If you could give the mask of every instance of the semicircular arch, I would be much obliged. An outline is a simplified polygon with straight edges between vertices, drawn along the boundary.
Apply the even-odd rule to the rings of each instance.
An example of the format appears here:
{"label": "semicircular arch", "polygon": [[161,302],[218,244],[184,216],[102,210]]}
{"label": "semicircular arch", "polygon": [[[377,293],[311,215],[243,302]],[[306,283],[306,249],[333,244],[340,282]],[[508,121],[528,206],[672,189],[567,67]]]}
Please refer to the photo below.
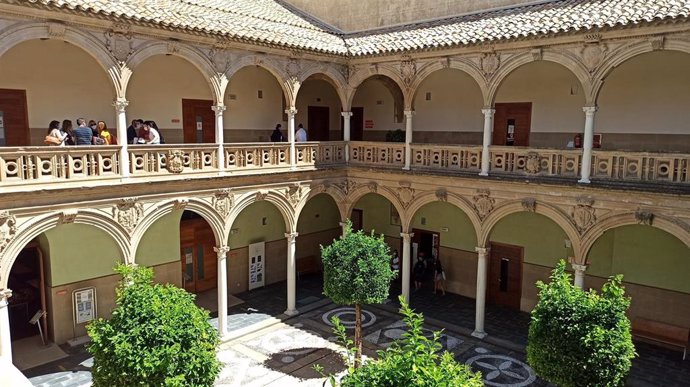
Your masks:
{"label": "semicircular arch", "polygon": [[408,96],[408,88],[405,87],[404,83],[397,72],[393,69],[387,66],[382,66],[380,65],[371,67],[368,71],[365,68],[355,72],[351,79],[350,79],[346,102],[346,111],[350,111],[357,89],[367,80],[373,77],[380,76],[384,76],[391,80],[399,89],[404,99],[405,107],[410,103]]}
{"label": "semicircular arch", "polygon": [[447,62],[435,61],[424,65],[419,69],[416,77],[410,88],[412,101],[413,105],[418,90],[425,80],[435,72],[446,69],[451,69],[460,71],[466,74],[473,79],[476,84],[479,88],[482,94],[483,101],[487,100],[488,86],[484,77],[480,70],[473,64],[468,61],[460,60],[450,60]]}
{"label": "semicircular arch", "polygon": [[[388,187],[379,187],[375,192],[365,185],[354,188],[347,196],[347,208],[346,210],[347,218],[349,218],[358,201],[367,194],[372,194],[381,196],[387,199],[395,208],[399,214],[402,225],[408,225],[410,222],[405,208],[396,195]],[[402,229],[402,232],[409,232],[405,229]]]}
{"label": "semicircular arch", "polygon": [[267,71],[274,76],[282,91],[288,105],[292,102],[292,92],[287,87],[289,83],[288,78],[284,71],[282,71],[280,67],[272,61],[265,57],[258,55],[245,55],[232,63],[226,72],[227,79],[232,83],[232,78],[237,72],[246,67],[253,66],[261,67],[263,69]]}
{"label": "semicircular arch", "polygon": [[276,207],[283,218],[286,232],[290,233],[296,231],[296,217],[293,207],[281,193],[274,190],[261,190],[257,191],[253,191],[242,194],[238,197],[227,218],[226,227],[223,236],[225,242],[230,238],[230,231],[235,221],[242,211],[252,204],[262,200],[266,201],[272,204]]}
{"label": "semicircular arch", "polygon": [[436,202],[447,202],[460,210],[468,217],[475,233],[478,242],[480,239],[481,221],[474,210],[471,204],[465,199],[458,195],[451,193],[446,193],[446,200],[440,200],[435,192],[426,192],[415,198],[406,211],[409,215],[406,219],[407,223],[403,223],[406,230],[411,230],[413,218],[418,211],[428,204]]}
{"label": "semicircular arch", "polygon": [[[299,77],[299,84],[301,85],[311,77],[316,75],[320,75],[324,81],[330,84],[334,89],[340,101],[343,112],[346,108],[347,98],[345,92],[347,83],[342,75],[330,66],[322,65],[313,65],[315,66],[310,66],[303,70]],[[295,95],[295,103],[299,95],[299,88]]]}
{"label": "semicircular arch", "polygon": [[304,208],[309,200],[321,194],[324,194],[328,196],[333,200],[335,204],[338,209],[341,221],[345,221],[348,217],[347,209],[347,205],[345,205],[345,197],[340,191],[326,188],[322,190],[314,189],[310,190],[309,194],[304,197],[298,204],[295,208],[295,219],[298,220]]}

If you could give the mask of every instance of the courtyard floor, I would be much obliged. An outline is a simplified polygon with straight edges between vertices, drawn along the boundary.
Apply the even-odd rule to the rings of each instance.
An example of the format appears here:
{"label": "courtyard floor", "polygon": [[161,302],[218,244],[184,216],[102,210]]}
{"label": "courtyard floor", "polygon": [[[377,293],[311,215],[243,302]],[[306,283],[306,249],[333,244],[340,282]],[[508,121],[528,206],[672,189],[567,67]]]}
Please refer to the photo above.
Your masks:
{"label": "courtyard floor", "polygon": [[[280,283],[236,296],[245,302],[229,309],[229,332],[248,332],[220,345],[218,356],[224,366],[215,385],[222,386],[323,386],[323,380],[312,368],[312,364],[322,364],[328,372],[337,373],[343,369],[339,346],[335,344],[329,318],[335,314],[348,326],[353,326],[354,316],[352,309],[336,306],[321,294],[321,279],[316,275],[299,279],[297,303],[300,315],[290,318],[282,314],[286,304],[285,283]],[[444,348],[454,354],[457,360],[470,365],[483,373],[486,386],[548,386],[538,378],[526,363],[524,349],[526,344],[529,315],[498,307],[488,307],[486,322],[487,338],[480,340],[470,336],[474,321],[474,300],[456,295],[436,296],[424,289],[411,295],[411,305],[425,315],[427,332],[443,329],[442,343]],[[688,386],[690,378],[690,361],[683,361],[679,352],[636,343],[640,357],[634,360],[628,386]],[[71,355],[64,359],[24,371],[35,386],[90,386],[91,358],[82,346],[74,348],[63,348]],[[365,354],[373,355],[377,349],[385,348],[403,332],[396,302],[366,307],[363,314]]]}

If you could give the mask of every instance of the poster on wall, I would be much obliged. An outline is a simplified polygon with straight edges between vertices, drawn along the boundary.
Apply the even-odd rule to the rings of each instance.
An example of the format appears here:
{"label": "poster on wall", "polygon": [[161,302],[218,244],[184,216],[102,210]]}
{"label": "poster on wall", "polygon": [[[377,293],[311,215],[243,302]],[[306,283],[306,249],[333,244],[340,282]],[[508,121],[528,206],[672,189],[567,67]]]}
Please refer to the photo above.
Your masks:
{"label": "poster on wall", "polygon": [[74,312],[74,317],[75,325],[86,323],[96,319],[96,290],[93,286],[89,288],[85,288],[74,290],[72,293]]}
{"label": "poster on wall", "polygon": [[248,248],[249,252],[249,267],[248,290],[250,290],[264,286],[265,280],[265,242],[257,242],[259,243],[250,244]]}

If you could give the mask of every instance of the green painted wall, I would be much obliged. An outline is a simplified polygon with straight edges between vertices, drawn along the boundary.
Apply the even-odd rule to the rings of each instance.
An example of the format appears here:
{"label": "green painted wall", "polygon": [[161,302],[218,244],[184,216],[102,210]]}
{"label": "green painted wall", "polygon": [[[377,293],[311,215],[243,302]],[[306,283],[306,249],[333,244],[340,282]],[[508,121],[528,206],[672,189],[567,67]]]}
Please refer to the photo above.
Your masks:
{"label": "green painted wall", "polygon": [[597,240],[588,255],[589,266],[588,274],[606,277],[615,274],[622,274],[626,282],[690,293],[690,249],[681,241],[669,233],[651,226],[639,225],[628,225],[609,230]]}
{"label": "green painted wall", "polygon": [[148,266],[154,266],[180,260],[180,220],[183,210],[178,210],[166,215],[154,222],[144,234],[137,250],[135,260],[139,265]]}
{"label": "green painted wall", "polygon": [[369,193],[362,197],[356,204],[354,208],[363,210],[363,228],[367,231],[373,231],[378,234],[382,234],[393,237],[400,238],[401,226],[390,224],[391,204],[389,200],[382,196],[374,193]]}
{"label": "green painted wall", "polygon": [[113,269],[116,262],[122,262],[123,258],[115,241],[103,231],[93,226],[81,224],[63,224],[45,232],[50,248],[50,271],[49,280],[52,287],[114,274]]}
{"label": "green painted wall", "polygon": [[[242,211],[233,224],[232,229],[238,230],[238,232],[230,235],[228,244],[231,249],[247,246],[250,244],[262,241],[268,242],[285,238],[285,223],[281,214],[277,208],[269,202],[261,201],[252,204]],[[262,225],[262,218],[266,218],[266,225]]]}
{"label": "green painted wall", "polygon": [[297,230],[300,235],[308,234],[327,230],[340,227],[340,215],[336,204],[332,198],[326,194],[319,194],[309,200],[303,209],[300,215],[297,226]]}
{"label": "green painted wall", "polygon": [[[468,251],[474,251],[477,245],[476,233],[467,215],[461,210],[453,205],[446,202],[432,202],[422,207],[413,217],[412,226],[414,228],[438,232],[440,236],[440,242],[441,246]],[[448,227],[448,233],[440,230],[444,227]],[[425,224],[422,224],[422,218],[425,218]]]}
{"label": "green painted wall", "polygon": [[565,249],[565,240],[568,239],[564,231],[553,221],[543,215],[529,212],[518,212],[507,216],[498,222],[492,230],[490,240],[494,242],[516,245],[524,247],[524,262],[545,266],[552,267],[561,259],[565,259],[573,254],[572,249]]}

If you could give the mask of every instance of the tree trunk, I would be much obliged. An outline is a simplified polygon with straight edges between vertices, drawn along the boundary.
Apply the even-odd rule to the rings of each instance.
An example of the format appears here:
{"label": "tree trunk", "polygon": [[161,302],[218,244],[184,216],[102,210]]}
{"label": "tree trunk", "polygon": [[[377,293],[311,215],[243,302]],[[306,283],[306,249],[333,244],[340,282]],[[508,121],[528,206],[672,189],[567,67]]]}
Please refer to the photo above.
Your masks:
{"label": "tree trunk", "polygon": [[358,302],[355,305],[356,322],[355,327],[355,346],[356,350],[355,355],[355,368],[359,368],[361,364],[362,350],[362,334],[361,329],[362,331],[361,312],[361,306]]}

